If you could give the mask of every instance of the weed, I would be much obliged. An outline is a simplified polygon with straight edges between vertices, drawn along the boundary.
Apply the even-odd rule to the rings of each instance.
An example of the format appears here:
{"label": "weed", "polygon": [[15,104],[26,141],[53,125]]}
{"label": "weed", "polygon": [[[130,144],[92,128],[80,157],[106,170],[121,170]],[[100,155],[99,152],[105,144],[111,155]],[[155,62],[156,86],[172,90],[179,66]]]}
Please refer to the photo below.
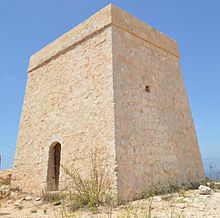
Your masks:
{"label": "weed", "polygon": [[90,174],[87,178],[83,178],[82,176],[74,165],[71,168],[71,170],[63,166],[62,167],[65,173],[70,179],[70,183],[74,192],[70,194],[69,199],[69,203],[70,201],[69,207],[74,211],[80,208],[85,207],[89,207],[93,212],[96,211],[97,213],[97,207],[102,204],[107,203],[109,204],[111,200],[109,193],[110,182],[109,177],[105,170],[101,167],[98,165],[98,161],[97,157],[93,152],[91,155],[91,165]]}
{"label": "weed", "polygon": [[66,195],[64,192],[57,192],[47,191],[45,187],[42,191],[41,197],[43,201],[50,202],[57,202],[61,201],[65,199]]}
{"label": "weed", "polygon": [[146,202],[143,204],[132,205],[128,203],[128,204],[124,205],[126,206],[121,210],[120,210],[118,214],[118,218],[140,218],[138,217],[146,218],[151,218],[152,216],[152,212],[153,208],[152,203],[153,205],[153,197],[149,197],[147,200],[147,205]]}
{"label": "weed", "polygon": [[186,218],[186,217],[183,211],[179,212],[177,212],[173,210],[170,212],[170,218]]}
{"label": "weed", "polygon": [[147,191],[144,189],[140,192],[139,197],[140,195],[140,199],[147,199],[151,197],[153,197],[157,194],[155,190],[153,188],[151,191]]}
{"label": "weed", "polygon": [[179,189],[178,192],[179,197],[186,197],[186,189]]}

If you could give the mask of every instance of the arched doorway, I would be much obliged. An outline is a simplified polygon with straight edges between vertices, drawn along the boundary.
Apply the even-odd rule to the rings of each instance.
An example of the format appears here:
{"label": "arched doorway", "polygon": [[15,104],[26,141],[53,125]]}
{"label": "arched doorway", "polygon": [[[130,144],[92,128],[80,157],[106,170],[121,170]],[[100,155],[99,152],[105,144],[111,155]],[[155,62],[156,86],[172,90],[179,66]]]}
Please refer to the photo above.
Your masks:
{"label": "arched doorway", "polygon": [[56,142],[52,144],[49,150],[48,166],[47,175],[47,190],[50,191],[57,191],[59,186],[59,182],[60,166],[60,160],[61,148],[61,144],[57,142]]}

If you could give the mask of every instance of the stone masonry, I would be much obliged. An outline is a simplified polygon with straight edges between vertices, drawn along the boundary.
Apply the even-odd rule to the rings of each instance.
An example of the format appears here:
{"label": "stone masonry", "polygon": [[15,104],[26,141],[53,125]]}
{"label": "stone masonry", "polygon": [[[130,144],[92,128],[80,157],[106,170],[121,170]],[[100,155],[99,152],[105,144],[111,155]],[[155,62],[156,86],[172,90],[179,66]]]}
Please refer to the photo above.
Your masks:
{"label": "stone masonry", "polygon": [[113,5],[109,5],[32,56],[29,63],[27,84],[21,118],[12,179],[12,184],[27,192],[41,193],[42,189],[55,190],[60,190],[65,187],[67,179],[61,165],[69,167],[74,163],[75,167],[86,177],[89,173],[89,157],[91,150],[95,151],[108,171],[111,180],[112,189],[116,191],[119,197],[125,200],[131,200],[137,198],[142,190],[149,191],[153,189],[162,190],[170,186],[188,185],[201,181],[204,177],[204,173],[197,139],[179,62],[179,54],[176,42],[158,31]]}

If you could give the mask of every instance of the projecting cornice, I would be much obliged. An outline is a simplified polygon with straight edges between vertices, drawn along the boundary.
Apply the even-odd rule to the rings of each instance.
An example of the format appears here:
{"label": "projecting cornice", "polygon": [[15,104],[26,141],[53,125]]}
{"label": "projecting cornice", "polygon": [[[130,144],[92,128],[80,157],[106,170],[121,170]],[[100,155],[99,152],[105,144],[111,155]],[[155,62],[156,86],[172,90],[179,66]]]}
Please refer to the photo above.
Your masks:
{"label": "projecting cornice", "polygon": [[175,41],[171,39],[167,36],[160,32],[119,8],[114,5],[110,4],[77,26],[54,41],[31,56],[29,65],[28,72],[30,72],[40,67],[49,62],[60,55],[71,49],[85,40],[94,35],[113,25],[114,26],[123,30],[157,47],[179,58],[179,53],[177,45]]}

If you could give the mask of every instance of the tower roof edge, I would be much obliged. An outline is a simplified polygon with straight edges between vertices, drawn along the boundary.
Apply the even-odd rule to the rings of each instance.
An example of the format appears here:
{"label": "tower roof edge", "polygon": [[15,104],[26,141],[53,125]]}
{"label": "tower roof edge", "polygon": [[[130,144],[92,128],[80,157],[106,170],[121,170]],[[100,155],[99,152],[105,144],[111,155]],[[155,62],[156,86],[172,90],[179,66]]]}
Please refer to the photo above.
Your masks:
{"label": "tower roof edge", "polygon": [[107,28],[112,25],[135,36],[152,44],[178,57],[179,55],[178,48],[176,42],[164,34],[156,30],[142,21],[123,10],[113,4],[110,4],[105,7],[69,31],[61,36],[57,39],[31,56],[28,69],[28,73],[43,65],[51,60],[55,57],[74,46],[74,45],[78,44],[87,39],[90,35],[94,34],[99,33],[101,29]]}

